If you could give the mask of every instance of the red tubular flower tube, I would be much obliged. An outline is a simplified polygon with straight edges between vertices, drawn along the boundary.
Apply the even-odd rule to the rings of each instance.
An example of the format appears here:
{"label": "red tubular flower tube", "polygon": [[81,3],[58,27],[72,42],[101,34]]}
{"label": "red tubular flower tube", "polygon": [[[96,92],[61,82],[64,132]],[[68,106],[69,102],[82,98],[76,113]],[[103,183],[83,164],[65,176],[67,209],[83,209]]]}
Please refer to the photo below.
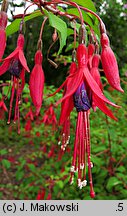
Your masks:
{"label": "red tubular flower tube", "polygon": [[95,47],[93,43],[92,45],[91,42],[88,46],[88,68],[91,69],[92,67],[92,61],[93,55],[95,51]]}
{"label": "red tubular flower tube", "polygon": [[42,105],[43,96],[44,82],[45,78],[44,77],[44,72],[42,68],[42,62],[43,58],[41,50],[38,50],[35,55],[35,65],[30,75],[30,79],[29,83],[30,93],[32,100],[33,103],[36,108],[36,116],[38,116]]}
{"label": "red tubular flower tube", "polygon": [[124,92],[120,85],[120,80],[118,67],[116,58],[110,46],[108,37],[104,32],[101,36],[101,41],[102,49],[101,58],[102,64],[104,71],[106,77],[110,85],[115,89],[123,93]]}

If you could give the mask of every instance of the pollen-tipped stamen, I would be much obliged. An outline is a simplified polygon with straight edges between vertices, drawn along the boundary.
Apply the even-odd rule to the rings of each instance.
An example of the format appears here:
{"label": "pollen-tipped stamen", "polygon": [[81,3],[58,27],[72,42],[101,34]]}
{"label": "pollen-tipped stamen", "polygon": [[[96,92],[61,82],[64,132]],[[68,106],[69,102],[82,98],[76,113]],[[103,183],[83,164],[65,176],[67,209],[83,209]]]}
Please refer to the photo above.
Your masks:
{"label": "pollen-tipped stamen", "polygon": [[86,126],[85,130],[86,134],[87,148],[87,153],[88,167],[89,185],[90,183],[90,195],[92,199],[93,197],[94,199],[95,195],[93,187],[92,173],[91,170],[91,156],[90,141],[90,129],[89,116],[89,112],[85,112],[85,116]]}

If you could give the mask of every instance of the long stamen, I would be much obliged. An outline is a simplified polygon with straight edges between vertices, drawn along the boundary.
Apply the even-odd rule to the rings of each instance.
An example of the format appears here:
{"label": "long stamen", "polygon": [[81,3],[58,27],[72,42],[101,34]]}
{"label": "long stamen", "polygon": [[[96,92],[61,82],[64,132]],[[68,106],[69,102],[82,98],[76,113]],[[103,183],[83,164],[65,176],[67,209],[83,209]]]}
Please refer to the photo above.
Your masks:
{"label": "long stamen", "polygon": [[93,197],[94,199],[95,195],[93,187],[92,175],[91,168],[91,158],[90,154],[91,156],[90,143],[90,129],[89,116],[89,112],[85,112],[86,126],[86,130],[87,144],[87,150],[88,164],[88,174],[89,178],[90,190],[90,195],[92,199]]}
{"label": "long stamen", "polygon": [[17,118],[18,114],[17,116],[18,112],[18,80],[19,79],[15,78],[16,82],[16,86],[17,84],[16,89],[17,87],[16,94],[16,102],[15,107],[14,120],[14,124],[16,122]]}
{"label": "long stamen", "polygon": [[73,183],[74,173],[77,169],[77,157],[76,159],[77,155],[78,142],[79,128],[80,123],[79,118],[79,112],[78,115],[76,126],[76,134],[74,144],[73,161],[72,159],[72,163],[71,170],[70,185],[71,184]]}
{"label": "long stamen", "polygon": [[13,80],[12,83],[13,81],[12,88],[11,92],[12,91],[11,93],[10,106],[8,118],[7,124],[10,124],[12,111],[12,106],[14,98],[15,90],[15,80],[13,76],[12,77]]}
{"label": "long stamen", "polygon": [[84,112],[82,112],[82,120],[81,118],[82,124],[82,129],[81,133],[82,131],[81,142],[81,151],[82,149],[81,156],[81,167],[80,167],[82,170],[82,175],[85,168],[85,165],[84,160],[85,154],[84,150],[85,148],[85,144],[84,131]]}
{"label": "long stamen", "polygon": [[84,156],[83,160],[84,164],[84,171],[83,180],[86,180],[86,150],[87,152],[86,145],[86,125],[85,127],[86,123],[85,116],[85,112],[83,112],[83,121],[84,125],[83,126],[84,130],[83,131],[84,135],[83,139],[84,137],[84,148],[83,146],[84,150],[83,148],[84,154],[83,153]]}
{"label": "long stamen", "polygon": [[19,89],[20,91],[19,86],[19,80],[18,78],[17,89],[17,95],[18,99],[17,100],[17,112],[18,126],[18,134],[20,134],[20,117],[19,104],[21,103],[19,103],[21,96],[20,98],[21,95]]}
{"label": "long stamen", "polygon": [[81,179],[82,169],[81,164],[82,150],[82,112],[79,112],[80,125],[79,126],[79,147],[78,162],[78,174],[79,188],[80,186],[80,182],[82,178]]}

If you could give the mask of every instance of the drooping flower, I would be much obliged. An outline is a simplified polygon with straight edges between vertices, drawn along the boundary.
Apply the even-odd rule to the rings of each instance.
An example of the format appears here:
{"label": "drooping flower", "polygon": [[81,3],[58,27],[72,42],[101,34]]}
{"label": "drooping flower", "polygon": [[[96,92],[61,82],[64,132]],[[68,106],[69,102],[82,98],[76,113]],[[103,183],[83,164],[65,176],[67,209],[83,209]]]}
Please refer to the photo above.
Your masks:
{"label": "drooping flower", "polygon": [[52,199],[52,195],[51,192],[49,192],[47,197],[46,200],[51,200]]}
{"label": "drooping flower", "polygon": [[[87,49],[84,44],[80,44],[77,49],[77,56],[78,66],[74,73],[70,74],[65,81],[54,94],[58,92],[64,85],[66,89],[65,95],[64,93],[62,100],[61,98],[56,104],[58,104],[61,102],[66,104],[68,104],[64,106],[65,110],[61,111],[63,123],[72,110],[73,106],[77,107],[76,108],[78,113],[74,146],[74,150],[71,171],[71,175],[70,182],[72,185],[75,173],[78,172],[78,185],[80,189],[87,185],[86,174],[87,166],[88,164],[88,173],[90,188],[90,195],[93,199],[95,195],[93,187],[92,177],[92,173],[91,171],[92,165],[90,153],[90,134],[89,119],[90,109],[92,105],[92,100],[94,99],[95,106],[98,106],[104,113],[110,117],[115,118],[111,112],[104,103],[107,103],[113,106],[118,107],[118,106],[108,100],[104,95],[102,91],[102,86],[101,86],[98,68],[99,61],[98,56],[95,56],[91,65],[94,69],[91,69],[91,74],[88,68],[88,54]],[[72,105],[70,109],[69,102],[66,101],[69,100],[72,99]],[[87,159],[87,163],[86,162]]]}
{"label": "drooping flower", "polygon": [[32,120],[28,119],[25,124],[25,128],[24,126],[26,132],[30,132],[32,129],[31,121]]}
{"label": "drooping flower", "polygon": [[44,188],[38,192],[36,200],[44,200],[45,194],[45,189]]}
{"label": "drooping flower", "polygon": [[[92,96],[92,107],[94,111],[96,111],[96,107],[97,107],[108,116],[113,119],[116,120],[118,119],[113,115],[113,114],[109,108],[108,108],[104,102],[104,101],[99,98],[98,97],[98,96],[93,93]],[[92,67],[90,71],[91,74],[94,79],[102,91],[103,91],[103,87],[101,81],[100,74],[98,69],[100,58],[101,57],[97,54],[96,53],[93,57],[92,62]]]}
{"label": "drooping flower", "polygon": [[31,107],[28,112],[25,116],[25,119],[30,119],[32,122],[34,119],[34,117]]}
{"label": "drooping flower", "polygon": [[23,52],[24,42],[24,38],[23,34],[19,34],[17,42],[17,46],[15,50],[7,57],[3,60],[3,64],[0,67],[0,75],[2,75],[8,70],[10,74],[12,77],[11,82],[12,86],[11,90],[10,107],[9,111],[8,122],[6,123],[10,124],[11,118],[12,109],[13,105],[13,101],[16,93],[16,100],[14,114],[14,121],[15,123],[18,119],[18,133],[20,133],[20,128],[19,117],[20,119],[19,111],[19,107],[21,99],[21,95],[25,84],[25,70],[29,72],[29,68],[28,68],[26,60]]}
{"label": "drooping flower", "polygon": [[34,119],[33,113],[31,107],[28,112],[25,116],[26,124],[25,122],[25,127],[24,127],[26,132],[30,132],[32,129],[32,122]]}
{"label": "drooping flower", "polygon": [[19,34],[17,42],[17,46],[15,50],[7,57],[3,60],[3,64],[0,67],[0,75],[2,75],[8,70],[10,74],[15,76],[16,78],[20,78],[20,76],[24,71],[25,70],[29,72],[30,72],[29,68],[28,68],[26,60],[23,52],[24,42],[24,38],[23,34]]}
{"label": "drooping flower", "polygon": [[57,105],[73,95],[82,82],[85,82],[86,86],[88,86],[89,90],[93,93],[98,96],[98,98],[107,103],[115,107],[118,107],[119,109],[119,106],[108,100],[104,95],[102,91],[90,73],[87,66],[88,61],[88,57],[87,50],[84,44],[80,44],[77,49],[77,53],[78,67],[75,73],[71,74],[67,77],[65,81],[56,91],[53,95],[57,93],[61,88],[67,84],[66,94],[55,104]]}
{"label": "drooping flower", "polygon": [[56,115],[53,108],[53,107],[52,103],[46,111],[43,117],[42,122],[46,125],[52,125],[53,126],[53,130],[55,130],[57,123]]}
{"label": "drooping flower", "polygon": [[101,36],[101,41],[102,49],[101,58],[102,64],[104,71],[106,77],[110,85],[115,89],[121,92],[124,92],[120,85],[120,82],[119,71],[116,58],[110,46],[108,37],[104,32]]}
{"label": "drooping flower", "polygon": [[3,11],[1,11],[0,14],[0,59],[2,59],[6,46],[6,34],[5,29],[7,25],[7,13]]}
{"label": "drooping flower", "polygon": [[44,77],[44,73],[42,68],[42,64],[43,56],[41,50],[38,50],[35,55],[35,65],[30,75],[30,79],[29,83],[30,93],[32,100],[33,103],[36,109],[36,116],[38,116],[39,115],[42,104],[43,96],[44,82],[45,78]]}

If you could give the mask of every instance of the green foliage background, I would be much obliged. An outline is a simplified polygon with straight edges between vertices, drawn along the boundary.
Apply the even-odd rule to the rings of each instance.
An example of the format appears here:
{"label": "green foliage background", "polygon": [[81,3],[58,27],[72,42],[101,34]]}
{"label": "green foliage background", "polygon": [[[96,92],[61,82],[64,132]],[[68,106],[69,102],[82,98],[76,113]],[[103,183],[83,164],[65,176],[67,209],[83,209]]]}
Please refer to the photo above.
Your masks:
{"label": "green foliage background", "polygon": [[[69,172],[71,164],[71,158],[73,150],[73,144],[75,131],[76,117],[75,109],[71,116],[71,138],[69,146],[67,150],[59,161],[60,147],[58,141],[60,129],[56,132],[52,131],[52,126],[45,126],[43,123],[39,124],[37,120],[32,123],[32,127],[31,134],[26,133],[24,128],[25,124],[24,117],[31,105],[31,100],[29,96],[29,91],[27,83],[23,95],[23,102],[21,109],[21,135],[17,135],[16,128],[14,124],[7,126],[5,121],[0,121],[0,199],[36,199],[39,190],[46,189],[45,200],[50,191],[52,195],[52,199],[91,199],[89,195],[89,184],[82,190],[77,189],[76,180],[74,185],[69,186]],[[122,86],[125,91],[123,95],[114,91],[107,85],[105,89],[106,96],[116,103],[122,106],[120,110],[113,109],[114,113],[118,118],[118,122],[108,119],[98,109],[96,113],[91,112],[91,128],[92,160],[94,164],[93,171],[93,177],[94,187],[96,195],[95,199],[100,200],[112,200],[127,199],[127,129],[126,125],[127,113],[126,105],[127,103],[126,94],[127,86],[126,88],[127,52],[127,10],[112,0],[107,0],[108,5],[101,9],[100,8],[105,1],[101,1],[94,1],[97,10],[106,24],[112,47],[116,54],[119,64]],[[65,78],[69,64],[71,51],[66,52],[66,48],[71,44],[71,36],[67,43],[67,47],[64,48],[59,58],[61,63],[56,71],[48,62],[46,56],[47,51],[52,41],[53,28],[47,23],[44,30],[43,37],[43,56],[44,54],[43,67],[45,72],[46,82],[44,97],[48,94],[54,92],[57,86],[61,84]],[[34,64],[34,55],[36,48],[39,32],[34,30],[41,28],[42,17],[38,17],[26,23],[25,44],[25,51],[28,63],[31,70]],[[8,43],[5,56],[12,52],[15,46],[17,37],[17,32],[8,38]],[[62,92],[53,98],[44,100],[40,120],[50,103],[56,101],[62,96]],[[56,43],[49,56],[54,59],[56,58],[52,55],[59,50],[59,43]],[[7,73],[0,79],[8,81],[9,77]],[[55,111],[58,119],[60,114],[60,106]],[[53,154],[49,158],[49,152],[54,148]],[[26,96],[30,101],[25,103]],[[125,16],[121,16],[121,13],[125,13]],[[49,34],[49,27],[52,33]],[[65,66],[65,59],[68,64]],[[27,75],[27,81],[30,79]],[[9,105],[9,99],[6,103]],[[68,58],[64,58],[67,54]]]}

